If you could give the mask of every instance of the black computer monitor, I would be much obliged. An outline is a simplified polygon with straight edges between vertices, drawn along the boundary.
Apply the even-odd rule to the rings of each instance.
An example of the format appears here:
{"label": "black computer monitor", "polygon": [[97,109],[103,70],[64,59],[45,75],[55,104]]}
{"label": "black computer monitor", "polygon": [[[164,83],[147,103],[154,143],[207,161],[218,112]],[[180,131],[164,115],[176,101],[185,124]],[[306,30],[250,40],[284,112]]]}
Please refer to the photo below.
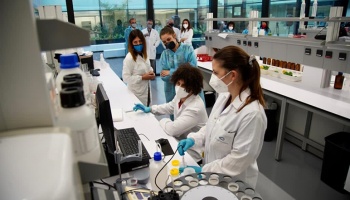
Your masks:
{"label": "black computer monitor", "polygon": [[113,121],[109,99],[104,88],[102,84],[98,84],[96,94],[96,117],[98,124],[100,124],[102,129],[106,144],[108,149],[108,153],[113,154],[116,149],[115,143],[114,128]]}

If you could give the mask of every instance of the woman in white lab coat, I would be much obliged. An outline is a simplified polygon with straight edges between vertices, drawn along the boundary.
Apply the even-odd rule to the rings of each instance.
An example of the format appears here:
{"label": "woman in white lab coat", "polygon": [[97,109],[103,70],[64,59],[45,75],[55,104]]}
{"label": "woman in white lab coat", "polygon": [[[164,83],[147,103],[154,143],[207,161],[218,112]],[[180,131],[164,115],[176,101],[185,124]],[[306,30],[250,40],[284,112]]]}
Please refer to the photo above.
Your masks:
{"label": "woman in white lab coat", "polygon": [[[186,63],[179,66],[179,67],[173,74],[170,81],[175,84],[175,88],[176,94],[174,99],[168,103],[160,105],[154,105],[151,107],[147,107],[141,104],[136,104],[134,108],[135,111],[140,110],[158,115],[173,114],[174,116],[174,121],[168,118],[164,118],[160,120],[160,125],[166,134],[174,137],[179,140],[186,138],[189,133],[199,131],[207,122],[208,118],[205,106],[203,101],[199,95],[203,86],[203,77],[199,69],[194,67],[187,63]],[[201,154],[202,148],[198,148],[196,149],[191,149],[189,153],[197,162],[202,159]]]}
{"label": "woman in white lab coat", "polygon": [[213,73],[209,84],[219,93],[219,95],[209,117],[207,124],[196,133],[190,133],[187,138],[179,142],[179,154],[183,155],[186,150],[191,147],[205,147],[204,154],[204,164],[202,168],[194,167],[196,171],[215,172],[234,176],[255,188],[258,176],[258,168],[256,160],[260,153],[262,147],[264,135],[267,125],[267,121],[264,109],[264,102],[262,89],[260,83],[260,68],[254,56],[250,56],[240,48],[235,46],[228,46],[218,51],[214,56],[212,64]]}
{"label": "woman in white lab coat", "polygon": [[191,46],[192,46],[193,30],[191,26],[190,21],[188,19],[184,19],[182,22],[181,33],[180,38],[180,42],[185,43],[183,44],[187,44]]}
{"label": "woman in white lab coat", "polygon": [[148,57],[146,48],[147,48],[146,42],[144,36],[140,30],[136,29],[136,30],[131,31],[128,40],[128,53],[125,58],[123,62],[123,72],[122,74],[123,80],[127,85],[128,89],[133,92],[138,99],[145,105],[150,105],[151,101],[151,95],[150,80],[154,80],[155,76]]}

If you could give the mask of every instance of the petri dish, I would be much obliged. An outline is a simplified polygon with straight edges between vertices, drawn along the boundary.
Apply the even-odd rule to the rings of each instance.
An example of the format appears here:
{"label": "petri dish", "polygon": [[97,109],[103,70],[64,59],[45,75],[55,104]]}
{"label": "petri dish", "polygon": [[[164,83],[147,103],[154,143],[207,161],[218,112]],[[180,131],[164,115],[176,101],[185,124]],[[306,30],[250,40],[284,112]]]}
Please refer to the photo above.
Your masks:
{"label": "petri dish", "polygon": [[228,190],[230,190],[232,192],[237,192],[239,189],[239,185],[237,183],[233,182],[232,182],[228,184]]}
{"label": "petri dish", "polygon": [[207,185],[208,183],[208,181],[204,179],[203,179],[199,181],[199,184],[202,185]]}
{"label": "petri dish", "polygon": [[191,176],[186,176],[185,179],[187,181],[189,181],[193,179],[193,177]]}
{"label": "petri dish", "polygon": [[183,191],[187,191],[191,188],[187,185],[184,185],[179,188]]}
{"label": "petri dish", "polygon": [[255,193],[255,192],[252,188],[249,188],[245,189],[245,194],[250,195],[254,195]]}
{"label": "petri dish", "polygon": [[252,200],[252,198],[250,196],[244,195],[239,199],[242,200]]}
{"label": "petri dish", "polygon": [[212,175],[209,179],[209,181],[208,181],[210,185],[218,185],[219,183],[219,179],[218,178],[214,176],[213,178]]}
{"label": "petri dish", "polygon": [[198,180],[199,179],[193,179],[189,181],[188,184],[192,187],[197,187],[199,183]]}
{"label": "petri dish", "polygon": [[224,178],[223,179],[227,182],[231,182],[232,180],[232,178],[228,176],[224,176]]}
{"label": "petri dish", "polygon": [[175,182],[174,180],[174,185],[176,186],[180,186],[184,183],[180,180],[176,180]]}

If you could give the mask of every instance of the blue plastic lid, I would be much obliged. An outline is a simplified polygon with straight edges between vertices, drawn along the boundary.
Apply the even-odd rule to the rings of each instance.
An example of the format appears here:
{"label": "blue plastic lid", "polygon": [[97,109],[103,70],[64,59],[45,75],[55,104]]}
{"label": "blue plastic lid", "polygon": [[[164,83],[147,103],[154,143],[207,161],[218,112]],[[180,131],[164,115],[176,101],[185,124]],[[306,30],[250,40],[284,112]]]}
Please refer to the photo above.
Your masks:
{"label": "blue plastic lid", "polygon": [[155,152],[154,155],[154,161],[161,161],[162,160],[162,156],[160,152]]}
{"label": "blue plastic lid", "polygon": [[78,62],[78,58],[76,54],[64,54],[66,55],[61,55],[60,58],[60,68],[65,69],[74,68],[79,67],[80,63]]}

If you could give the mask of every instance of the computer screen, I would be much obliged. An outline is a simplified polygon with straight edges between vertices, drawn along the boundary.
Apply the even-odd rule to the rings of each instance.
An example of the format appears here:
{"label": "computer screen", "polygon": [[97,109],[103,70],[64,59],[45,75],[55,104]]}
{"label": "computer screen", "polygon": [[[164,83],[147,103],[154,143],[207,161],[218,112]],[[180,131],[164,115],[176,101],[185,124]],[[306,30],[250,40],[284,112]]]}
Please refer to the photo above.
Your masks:
{"label": "computer screen", "polygon": [[97,90],[96,93],[96,116],[98,124],[100,124],[102,129],[105,140],[107,145],[108,151],[112,155],[116,149],[115,143],[114,130],[113,119],[112,117],[110,103],[107,95],[102,84],[98,84]]}

